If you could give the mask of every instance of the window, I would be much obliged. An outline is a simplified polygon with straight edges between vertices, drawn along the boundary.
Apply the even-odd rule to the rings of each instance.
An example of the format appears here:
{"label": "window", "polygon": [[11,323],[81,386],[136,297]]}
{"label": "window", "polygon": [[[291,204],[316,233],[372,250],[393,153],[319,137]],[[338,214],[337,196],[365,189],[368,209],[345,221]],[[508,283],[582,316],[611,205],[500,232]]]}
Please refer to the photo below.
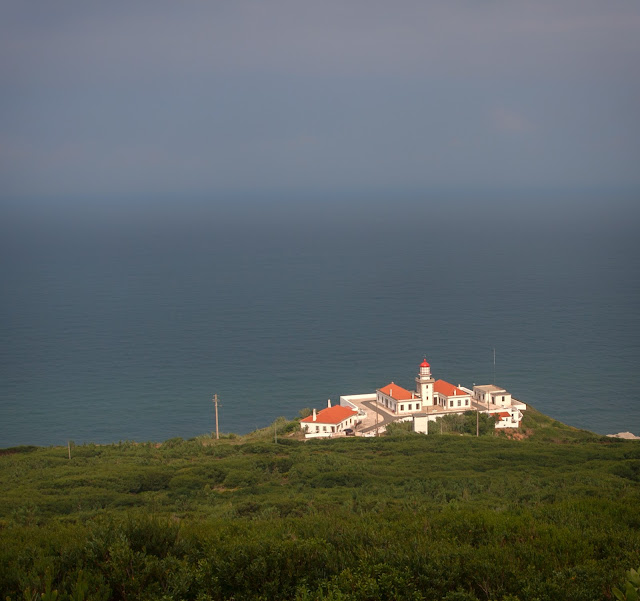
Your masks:
{"label": "window", "polygon": [[408,406],[408,410],[411,411],[412,411],[412,404],[409,404]]}
{"label": "window", "polygon": [[323,432],[326,432],[327,431],[327,427],[325,426],[323,426]]}
{"label": "window", "polygon": [[461,399],[458,399],[457,404],[459,406],[461,406]]}
{"label": "window", "polygon": [[331,432],[335,432],[335,428],[333,425],[331,428]]}
{"label": "window", "polygon": [[450,400],[450,402],[449,406],[452,407],[453,407],[454,403],[453,400]]}
{"label": "window", "polygon": [[319,432],[319,426],[316,426],[316,432]]}
{"label": "window", "polygon": [[468,406],[469,404],[469,399],[465,399],[465,406]]}
{"label": "window", "polygon": [[420,405],[418,402],[416,405],[416,410],[420,410]]}
{"label": "window", "polygon": [[400,405],[400,411],[404,411],[404,405]]}

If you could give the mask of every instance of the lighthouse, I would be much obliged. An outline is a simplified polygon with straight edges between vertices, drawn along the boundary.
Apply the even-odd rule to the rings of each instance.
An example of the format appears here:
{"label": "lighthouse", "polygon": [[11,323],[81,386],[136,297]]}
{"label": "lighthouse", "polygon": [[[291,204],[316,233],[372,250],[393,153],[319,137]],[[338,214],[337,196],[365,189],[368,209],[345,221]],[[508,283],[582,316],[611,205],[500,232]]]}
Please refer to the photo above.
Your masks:
{"label": "lighthouse", "polygon": [[431,375],[430,365],[425,358],[419,367],[419,373],[416,379],[416,387],[417,393],[422,400],[423,407],[434,405],[434,380]]}

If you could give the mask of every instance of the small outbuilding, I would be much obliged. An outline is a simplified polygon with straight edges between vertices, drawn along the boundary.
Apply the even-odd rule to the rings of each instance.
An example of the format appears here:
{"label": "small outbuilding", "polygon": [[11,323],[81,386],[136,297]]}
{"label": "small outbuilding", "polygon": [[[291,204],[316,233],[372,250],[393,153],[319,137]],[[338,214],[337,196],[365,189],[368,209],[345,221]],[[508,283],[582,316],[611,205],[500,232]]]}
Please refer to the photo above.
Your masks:
{"label": "small outbuilding", "polygon": [[492,409],[495,407],[499,407],[503,408],[512,406],[512,399],[511,394],[504,389],[495,385],[474,385],[473,392],[474,399],[479,403],[486,405],[487,409]]}
{"label": "small outbuilding", "polygon": [[426,413],[413,413],[413,419],[412,430],[417,433],[428,434],[428,429],[429,415]]}
{"label": "small outbuilding", "polygon": [[498,412],[491,413],[495,419],[495,428],[499,429],[508,428],[518,428],[523,416],[519,408],[511,407],[506,410]]}
{"label": "small outbuilding", "polygon": [[337,405],[332,407],[330,406],[318,412],[313,408],[313,414],[301,420],[301,428],[307,438],[318,437],[329,437],[336,434],[341,433],[355,425],[358,412],[348,407]]}

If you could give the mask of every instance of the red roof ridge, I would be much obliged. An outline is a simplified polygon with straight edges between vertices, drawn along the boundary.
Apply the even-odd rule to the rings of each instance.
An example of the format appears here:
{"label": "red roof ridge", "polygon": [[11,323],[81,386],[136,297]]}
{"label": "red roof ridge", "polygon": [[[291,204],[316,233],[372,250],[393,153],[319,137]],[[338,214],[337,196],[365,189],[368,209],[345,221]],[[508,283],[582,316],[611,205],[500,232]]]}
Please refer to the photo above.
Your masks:
{"label": "red roof ridge", "polygon": [[301,422],[308,423],[312,423],[337,424],[352,416],[357,415],[357,411],[345,406],[340,405],[336,405],[329,408],[326,408],[316,413],[316,421],[313,420],[313,414],[301,420]]}
{"label": "red roof ridge", "polygon": [[398,385],[393,382],[379,389],[384,394],[391,397],[396,400],[402,401],[403,400],[409,400],[414,398],[414,394],[408,390]]}
{"label": "red roof ridge", "polygon": [[434,384],[434,391],[449,397],[450,396],[465,396],[470,394],[459,387],[449,383],[439,378]]}

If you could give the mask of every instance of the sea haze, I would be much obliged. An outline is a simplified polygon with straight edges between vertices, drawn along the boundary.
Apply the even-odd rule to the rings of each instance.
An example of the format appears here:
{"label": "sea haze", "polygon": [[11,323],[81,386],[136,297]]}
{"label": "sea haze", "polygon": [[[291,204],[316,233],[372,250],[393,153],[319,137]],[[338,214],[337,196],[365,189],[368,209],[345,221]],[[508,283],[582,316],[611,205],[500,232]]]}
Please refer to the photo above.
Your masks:
{"label": "sea haze", "polygon": [[422,356],[428,356],[434,375],[456,384],[490,383],[494,380],[493,348],[496,352],[495,380],[517,398],[566,423],[604,434],[627,430],[640,434],[640,417],[635,370],[639,356],[640,327],[637,213],[623,203],[566,201],[560,214],[553,198],[520,199],[516,211],[509,202],[475,202],[471,194],[465,199],[439,198],[438,202],[353,199],[345,208],[336,198],[274,203],[246,202],[213,212],[205,201],[187,211],[128,209],[98,214],[7,211],[2,225],[0,399],[0,446],[146,440],[196,436],[214,429],[212,394],[219,393],[221,431],[243,433],[267,425],[280,415],[294,417],[302,407],[322,407],[342,394],[370,392],[392,380],[411,389]]}

